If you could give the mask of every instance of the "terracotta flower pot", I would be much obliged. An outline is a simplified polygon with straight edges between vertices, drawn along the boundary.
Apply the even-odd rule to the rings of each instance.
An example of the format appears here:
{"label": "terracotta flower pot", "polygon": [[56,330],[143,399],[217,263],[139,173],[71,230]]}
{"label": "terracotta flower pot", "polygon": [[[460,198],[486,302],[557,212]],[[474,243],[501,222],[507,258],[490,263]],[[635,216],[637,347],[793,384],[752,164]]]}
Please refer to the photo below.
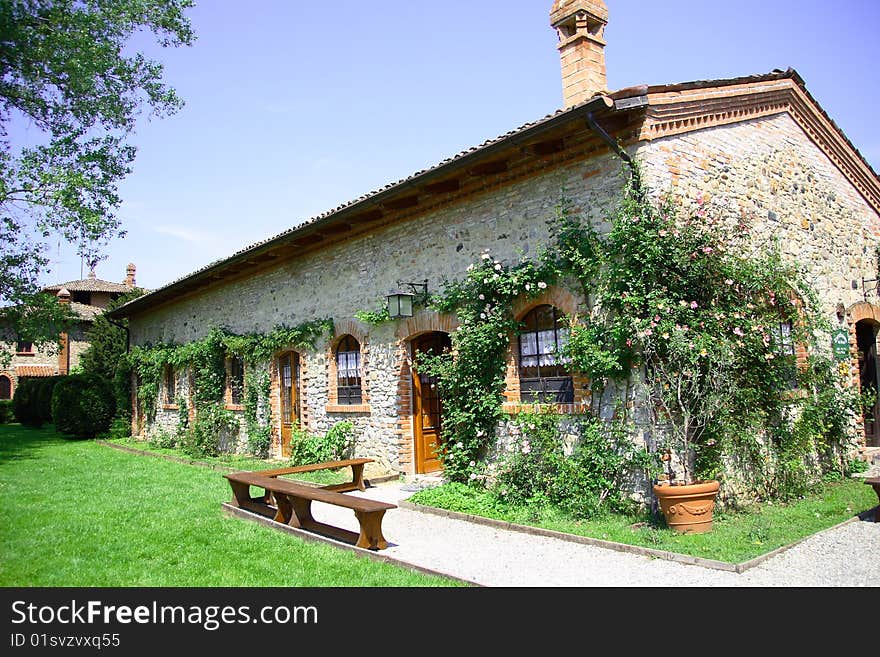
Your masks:
{"label": "terracotta flower pot", "polygon": [[684,485],[662,484],[652,486],[657,498],[668,525],[671,529],[681,533],[703,533],[712,530],[713,513],[715,501],[720,485],[719,481],[711,480]]}

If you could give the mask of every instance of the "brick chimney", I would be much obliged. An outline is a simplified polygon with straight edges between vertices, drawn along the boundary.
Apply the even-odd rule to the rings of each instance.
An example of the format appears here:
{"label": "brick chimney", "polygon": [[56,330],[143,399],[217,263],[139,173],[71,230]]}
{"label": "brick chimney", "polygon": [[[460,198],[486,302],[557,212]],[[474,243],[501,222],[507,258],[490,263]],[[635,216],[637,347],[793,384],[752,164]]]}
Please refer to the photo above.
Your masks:
{"label": "brick chimney", "polygon": [[607,92],[604,30],[608,20],[608,10],[603,0],[555,0],[550,13],[551,26],[556,30],[559,39],[558,48],[560,54],[564,108],[568,109],[588,100],[598,92]]}
{"label": "brick chimney", "polygon": [[[70,358],[69,337],[67,332],[62,332],[59,336],[58,371],[59,375],[65,375],[69,373],[70,367]],[[71,300],[71,294],[66,288],[62,287],[58,292],[56,296],[60,304],[70,304]]]}
{"label": "brick chimney", "polygon": [[129,263],[126,269],[126,276],[125,283],[126,287],[131,288],[135,287],[136,283],[135,279],[135,275],[136,269],[135,264]]}

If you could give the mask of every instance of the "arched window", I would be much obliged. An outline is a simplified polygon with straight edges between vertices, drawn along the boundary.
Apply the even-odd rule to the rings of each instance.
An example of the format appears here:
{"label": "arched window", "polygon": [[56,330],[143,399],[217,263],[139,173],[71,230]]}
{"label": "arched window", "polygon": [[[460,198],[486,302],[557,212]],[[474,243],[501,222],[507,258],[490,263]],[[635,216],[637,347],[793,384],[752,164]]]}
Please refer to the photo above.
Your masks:
{"label": "arched window", "polygon": [[568,340],[568,329],[561,324],[561,313],[556,307],[549,305],[541,305],[531,310],[522,320],[523,326],[519,338],[520,399],[524,402],[555,403],[573,403],[573,385],[570,371],[565,360],[559,355]]}
{"label": "arched window", "polygon": [[336,354],[337,388],[337,403],[341,405],[356,405],[362,403],[362,397],[360,367],[360,343],[350,335],[345,335],[337,345]]}
{"label": "arched window", "polygon": [[11,381],[8,376],[2,375],[0,378],[0,399],[5,400],[11,399]]}

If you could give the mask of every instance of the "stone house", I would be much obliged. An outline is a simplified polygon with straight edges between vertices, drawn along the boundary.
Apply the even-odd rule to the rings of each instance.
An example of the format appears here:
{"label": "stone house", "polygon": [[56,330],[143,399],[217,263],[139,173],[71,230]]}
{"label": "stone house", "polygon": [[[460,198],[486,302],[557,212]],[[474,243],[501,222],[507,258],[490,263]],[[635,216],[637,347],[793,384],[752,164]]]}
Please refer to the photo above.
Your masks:
{"label": "stone house", "polygon": [[98,279],[93,270],[87,278],[48,286],[40,291],[57,297],[59,303],[68,304],[78,319],[68,331],[61,334],[58,348],[54,349],[46,346],[38,346],[13,334],[9,327],[0,327],[0,348],[12,354],[11,361],[7,369],[0,369],[0,399],[11,399],[20,380],[24,378],[65,375],[78,366],[80,356],[88,346],[88,331],[96,316],[104,312],[111,302],[134,288],[136,268],[134,264],[128,264],[125,281],[120,283]]}
{"label": "stone house", "polygon": [[[848,336],[854,385],[866,386],[877,381],[876,350],[880,305],[870,281],[877,278],[877,250],[880,227],[880,180],[865,159],[813,98],[798,73],[792,69],[730,79],[605,89],[604,33],[609,14],[603,0],[555,0],[549,19],[557,34],[565,107],[418,173],[338,207],[263,242],[254,244],[123,306],[110,315],[129,320],[132,345],[184,344],[204,337],[213,326],[235,334],[260,333],[325,317],[333,318],[334,335],[313,349],[282,348],[268,363],[229,363],[228,378],[239,386],[250,367],[268,372],[273,456],[286,455],[292,424],[317,433],[346,418],[357,426],[357,455],[374,457],[383,471],[416,475],[441,468],[432,445],[443,422],[442,405],[429,381],[411,371],[413,355],[447,346],[458,319],[419,308],[412,316],[374,324],[358,321],[357,312],[381,307],[388,293],[407,283],[412,291],[435,290],[441,281],[459,279],[487,248],[495,259],[510,263],[536,253],[548,237],[547,223],[564,192],[583,216],[598,222],[619,197],[627,179],[626,163],[638,162],[644,184],[654,193],[668,191],[751,219],[757,240],[778,239],[786,255],[807,263],[826,316]],[[555,332],[555,316],[584,312],[586,302],[565,289],[550,287],[538,299],[522,300],[515,312],[529,334],[509,342],[505,412],[515,413],[548,389],[561,413],[578,413],[592,404],[589,382],[561,366],[543,370],[543,342],[564,339]],[[182,415],[174,402],[187,387],[186,373],[169,371],[154,416],[135,406],[133,430],[139,435],[176,425]],[[242,412],[240,394],[227,393],[228,409]],[[878,445],[869,424],[864,446]]]}

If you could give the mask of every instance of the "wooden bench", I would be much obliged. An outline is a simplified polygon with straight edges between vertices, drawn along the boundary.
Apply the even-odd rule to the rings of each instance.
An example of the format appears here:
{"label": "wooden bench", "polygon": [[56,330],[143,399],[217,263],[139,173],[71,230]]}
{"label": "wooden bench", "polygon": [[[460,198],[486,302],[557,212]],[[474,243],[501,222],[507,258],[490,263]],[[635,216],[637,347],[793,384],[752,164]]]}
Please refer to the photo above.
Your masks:
{"label": "wooden bench", "polygon": [[[274,476],[267,476],[261,472],[236,472],[224,475],[228,479],[233,491],[233,505],[254,512],[290,526],[329,536],[344,542],[352,543],[361,548],[379,550],[387,548],[387,542],[382,534],[381,523],[385,512],[396,505],[278,478]],[[352,509],[360,526],[360,534],[316,521],[311,514],[312,500]],[[271,506],[266,502],[267,496],[254,497],[250,496],[250,485],[262,488],[274,498],[276,506]]]}
{"label": "wooden bench", "polygon": [[258,471],[262,476],[275,477],[285,475],[348,467],[352,468],[352,481],[344,483],[324,486],[322,488],[339,492],[346,492],[354,490],[364,491],[366,487],[363,477],[364,464],[374,462],[374,459],[366,458],[356,458],[344,460],[326,462]]}
{"label": "wooden bench", "polygon": [[[867,478],[863,481],[867,484],[872,486],[874,490],[878,497],[878,501],[880,501],[880,476],[875,478]],[[874,518],[875,522],[880,522],[880,503],[875,509]]]}

